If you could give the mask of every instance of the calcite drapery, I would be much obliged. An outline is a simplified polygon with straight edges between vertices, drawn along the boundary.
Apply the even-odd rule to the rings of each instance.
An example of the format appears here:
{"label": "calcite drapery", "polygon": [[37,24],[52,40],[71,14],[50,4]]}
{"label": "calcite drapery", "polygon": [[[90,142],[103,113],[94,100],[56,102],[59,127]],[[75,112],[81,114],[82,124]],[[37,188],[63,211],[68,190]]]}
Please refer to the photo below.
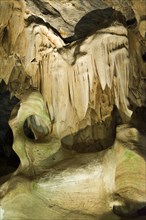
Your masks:
{"label": "calcite drapery", "polygon": [[[71,145],[78,146],[76,151],[88,151],[85,146],[90,144],[90,151],[105,149],[113,143],[115,136],[115,128],[119,121],[119,117],[116,116],[119,110],[123,123],[127,123],[132,112],[129,109],[129,100],[136,105],[145,105],[145,97],[144,92],[145,86],[143,78],[145,66],[140,54],[142,50],[135,31],[129,30],[120,25],[115,24],[108,28],[96,32],[91,36],[81,41],[66,46],[60,36],[72,35],[74,27],[81,18],[86,14],[98,8],[105,8],[112,4],[117,10],[121,10],[127,19],[133,18],[135,9],[137,7],[135,2],[121,3],[123,2],[109,1],[105,2],[101,1],[93,1],[92,4],[86,2],[81,7],[80,2],[72,0],[69,4],[67,1],[46,1],[40,0],[36,2],[32,1],[1,1],[0,4],[0,18],[2,23],[0,28],[1,38],[1,57],[0,80],[3,79],[9,85],[11,92],[21,98],[30,85],[37,88],[43,96],[48,106],[51,121],[53,122],[53,133],[59,137],[63,138],[69,136],[65,141],[64,145],[76,149]],[[141,6],[136,13],[136,18],[144,16],[144,12]],[[84,139],[86,143],[83,150],[80,146]],[[64,114],[60,114],[62,107],[64,110]],[[70,19],[70,12],[72,15],[72,23]],[[42,22],[39,24],[40,18]],[[71,120],[67,120],[69,116]],[[65,20],[69,21],[66,24]],[[144,28],[141,32],[144,33]]]}
{"label": "calcite drapery", "polygon": [[[74,152],[68,151],[62,148],[59,140],[51,135],[51,130],[47,137],[40,140],[31,140],[26,137],[23,132],[23,127],[25,119],[31,115],[35,115],[40,116],[41,120],[45,120],[46,125],[50,128],[50,120],[47,114],[42,97],[38,92],[34,91],[29,94],[21,101],[20,105],[15,107],[12,113],[10,121],[10,125],[13,131],[14,137],[14,142],[13,147],[20,159],[21,163],[17,170],[7,178],[1,186],[0,192],[1,200],[1,210],[2,220],[13,218],[22,219],[67,219],[71,220],[76,218],[93,219],[103,219],[103,212],[108,219],[120,219],[112,211],[113,205],[119,205],[125,216],[129,213],[135,213],[138,208],[142,207],[146,203],[145,178],[146,172],[145,168],[146,164],[145,159],[143,156],[144,145],[146,138],[140,134],[137,130],[126,125],[120,126],[117,130],[117,135],[115,143],[111,148],[99,153],[82,154],[78,154]],[[29,206],[26,205],[29,200]],[[141,187],[139,190],[139,183]],[[126,177],[126,183],[124,180]]]}
{"label": "calcite drapery", "polygon": [[[101,1],[82,1],[78,1],[36,0],[14,0],[10,1],[0,1],[0,59],[0,82],[3,78],[12,92],[22,100],[20,109],[15,109],[19,116],[11,123],[16,126],[16,121],[25,110],[26,106],[23,97],[30,85],[37,88],[42,93],[47,106],[44,114],[48,127],[44,132],[45,137],[42,144],[36,125],[41,122],[35,112],[31,110],[31,115],[27,113],[19,125],[19,130],[14,130],[15,141],[14,148],[20,157],[21,163],[18,169],[2,187],[2,206],[0,210],[3,218],[8,219],[14,216],[21,219],[32,218],[50,218],[67,219],[84,218],[88,219],[101,218],[100,214],[111,210],[116,199],[120,204],[119,208],[115,208],[116,213],[126,213],[126,207],[131,214],[145,202],[145,190],[144,186],[145,176],[144,146],[145,138],[135,129],[124,127],[123,137],[118,141],[122,130],[117,130],[117,140],[111,150],[102,153],[79,155],[67,151],[59,146],[60,138],[70,135],[71,137],[65,139],[64,145],[76,145],[79,151],[82,144],[82,152],[85,152],[85,142],[91,152],[93,143],[95,151],[110,147],[115,137],[115,128],[120,121],[116,115],[119,110],[123,122],[128,120],[131,113],[128,108],[127,95],[133,105],[137,106],[145,105],[145,64],[140,55],[145,52],[145,46],[141,46],[142,41],[140,37],[145,38],[145,11],[143,6],[144,0],[140,1],[130,0],[128,2],[112,0],[103,1],[117,7],[129,19],[136,15],[138,29],[128,30],[120,25],[115,25],[107,29],[103,29],[80,41],[65,45],[60,35],[65,36],[73,34],[74,27],[84,14],[95,9],[109,7]],[[38,140],[31,141],[23,135],[23,125],[26,115],[36,121],[33,125],[35,136]],[[55,134],[56,150],[49,144]],[[41,19],[51,25],[50,26],[38,23]],[[50,148],[58,152],[50,157]],[[89,186],[93,191],[93,198],[88,193]],[[27,23],[32,16],[36,18],[31,23]],[[35,105],[34,97],[30,95],[31,101]],[[105,185],[99,194],[100,185]],[[18,134],[22,135],[22,139],[16,138]],[[117,217],[110,213],[112,220]],[[141,150],[134,152],[132,147]],[[103,159],[103,164],[99,162],[99,158]],[[143,185],[140,191],[137,185]],[[76,178],[77,182],[69,181]],[[50,129],[50,119],[53,127]],[[116,164],[111,164],[111,158]],[[113,196],[114,181],[115,185],[114,196]],[[60,184],[56,185],[56,178]],[[90,198],[86,201],[87,194]],[[29,207],[26,205],[29,199]],[[110,218],[107,213],[106,219]],[[40,98],[40,94],[35,95]],[[43,211],[38,213],[38,209]],[[127,174],[129,178],[127,183]],[[12,213],[15,208],[16,212]],[[113,42],[113,38],[117,43]],[[49,174],[42,173],[49,172]]]}
{"label": "calcite drapery", "polygon": [[[58,39],[54,42],[55,46],[51,47],[51,44],[47,28],[43,26],[33,28],[33,32],[29,38],[33,40],[29,40],[30,49],[33,53],[25,58],[30,60],[27,66],[27,73],[31,76],[33,83],[41,92],[48,106],[48,110],[52,121],[54,121],[53,126],[53,132],[61,138],[71,134],[72,135],[76,134],[79,130],[82,130],[88,127],[88,138],[85,133],[82,135],[87,142],[93,140],[98,141],[100,148],[104,148],[113,142],[108,137],[114,137],[114,126],[111,130],[111,122],[113,119],[111,115],[114,105],[130,119],[131,112],[128,108],[128,103],[127,99],[128,93],[129,71],[128,46],[127,31],[124,27],[119,25],[120,26],[111,27],[98,32],[82,42],[75,43],[65,47],[62,46],[65,44],[59,44],[59,39],[52,32],[52,39]],[[99,131],[95,135],[94,128],[94,124]],[[43,47],[44,43],[48,47]],[[35,51],[31,48],[36,47]],[[35,58],[35,62],[31,62]],[[64,109],[63,113],[60,109]],[[69,116],[70,120],[66,120]],[[44,42],[44,35],[46,36]]]}

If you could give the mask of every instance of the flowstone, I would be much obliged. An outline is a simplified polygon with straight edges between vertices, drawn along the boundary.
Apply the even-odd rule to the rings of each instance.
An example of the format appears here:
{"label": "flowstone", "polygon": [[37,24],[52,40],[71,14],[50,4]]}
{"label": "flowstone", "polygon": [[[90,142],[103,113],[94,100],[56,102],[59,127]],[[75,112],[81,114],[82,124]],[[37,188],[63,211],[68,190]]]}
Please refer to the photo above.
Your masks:
{"label": "flowstone", "polygon": [[[65,149],[61,146],[59,138],[52,135],[51,122],[43,99],[40,93],[36,91],[32,91],[21,100],[20,104],[16,106],[12,112],[9,123],[13,132],[14,138],[13,148],[20,159],[20,165],[15,172],[5,177],[1,178],[0,199],[1,220],[18,219],[45,219],[62,220],[66,219],[70,220],[79,219],[111,219],[113,220],[120,219],[119,215],[124,216],[124,220],[128,215],[136,216],[137,210],[146,205],[146,197],[145,178],[146,172],[145,168],[146,164],[145,159],[145,148],[146,138],[139,133],[136,128],[132,128],[127,125],[123,125],[117,128],[117,133],[115,142],[112,147],[101,152],[89,153],[81,154],[71,151]],[[24,133],[24,121],[31,116],[33,116],[29,122],[29,126],[34,134],[35,139],[33,140],[27,137]]]}

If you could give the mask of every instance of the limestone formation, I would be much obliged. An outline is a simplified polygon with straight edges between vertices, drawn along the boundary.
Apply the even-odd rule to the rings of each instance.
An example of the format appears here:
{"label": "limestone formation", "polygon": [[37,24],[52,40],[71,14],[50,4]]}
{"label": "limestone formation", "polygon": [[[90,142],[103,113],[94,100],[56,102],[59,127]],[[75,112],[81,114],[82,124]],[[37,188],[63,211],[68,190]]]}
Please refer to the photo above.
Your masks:
{"label": "limestone formation", "polygon": [[[97,153],[93,153],[79,154],[74,152],[68,151],[61,147],[60,142],[57,137],[53,137],[50,130],[47,136],[42,139],[31,140],[24,135],[23,127],[25,119],[32,115],[36,115],[41,118],[50,129],[50,120],[45,108],[41,95],[38,92],[34,91],[23,98],[19,106],[16,106],[12,112],[10,123],[14,136],[13,148],[20,159],[20,164],[17,170],[12,174],[6,178],[1,186],[0,194],[1,202],[1,209],[3,213],[3,219],[39,219],[79,219],[83,218],[88,219],[102,219],[104,214],[111,219],[120,219],[112,212],[113,206],[117,207],[121,207],[120,212],[123,216],[136,215],[136,211],[146,204],[146,197],[145,178],[146,172],[145,168],[146,164],[144,155],[142,154],[145,149],[145,145],[146,137],[140,134],[137,129],[124,125],[120,126],[117,130],[116,140],[114,144],[110,149]],[[40,126],[43,127],[37,123],[35,128],[39,131]]]}
{"label": "limestone formation", "polygon": [[[12,218],[23,219],[107,219],[125,219],[129,216],[138,219],[138,213],[146,204],[145,190],[146,176],[145,164],[146,156],[146,138],[145,134],[146,128],[146,117],[145,113],[146,99],[146,0],[93,0],[89,1],[73,0],[0,0],[0,143],[0,166],[9,168],[5,173],[3,168],[0,174],[9,174],[0,178],[0,194],[1,198],[0,209],[0,219],[7,220]],[[15,166],[9,166],[10,157],[13,162],[18,161]],[[15,102],[11,101],[14,96]],[[10,116],[10,111],[14,107]]]}

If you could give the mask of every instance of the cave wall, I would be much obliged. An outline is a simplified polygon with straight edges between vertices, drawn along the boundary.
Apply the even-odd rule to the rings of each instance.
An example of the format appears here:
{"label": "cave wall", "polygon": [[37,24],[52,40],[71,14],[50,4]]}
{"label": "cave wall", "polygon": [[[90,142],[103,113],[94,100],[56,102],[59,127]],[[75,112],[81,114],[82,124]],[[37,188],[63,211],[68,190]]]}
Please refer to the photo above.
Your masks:
{"label": "cave wall", "polygon": [[[0,218],[5,219],[15,218],[26,219],[73,219],[99,219],[124,220],[129,216],[137,220],[142,218],[137,218],[146,204],[145,171],[146,161],[145,138],[146,124],[146,97],[145,93],[146,73],[145,55],[146,51],[146,0],[94,0],[90,1],[74,0],[12,0],[0,1],[0,78],[1,86],[5,81],[8,97],[1,91],[0,113],[4,112],[6,121],[10,117],[9,124],[13,132],[13,148],[20,160],[15,169],[11,167],[8,171],[4,173],[5,168],[2,163],[1,174],[13,173],[0,178]],[[101,19],[99,14],[99,9],[103,9],[110,7],[120,11],[125,18],[125,23],[119,22],[118,18],[105,25],[100,11]],[[27,117],[32,121],[31,127],[34,131],[35,140],[26,135],[24,127]],[[20,104],[15,106],[10,116],[13,97],[20,99]],[[102,21],[99,25],[94,25],[94,19]],[[43,127],[42,118],[47,125]],[[4,127],[0,124],[1,132]],[[44,134],[43,138],[40,134]]]}
{"label": "cave wall", "polygon": [[[100,1],[84,2],[82,5],[80,1],[18,1],[0,1],[0,19],[1,23],[0,30],[1,41],[0,42],[1,58],[0,79],[3,79],[8,86],[12,94],[21,99],[27,90],[33,87],[40,91],[44,98],[52,124],[54,134],[63,139],[64,145],[68,147],[81,143],[85,140],[93,146],[93,150],[105,148],[113,143],[115,135],[115,129],[118,124],[128,122],[130,119],[132,112],[136,107],[145,105],[145,69],[146,65],[142,57],[145,52],[145,27],[144,23],[145,9],[145,1],[126,1]],[[86,14],[96,9],[103,9],[111,6],[123,13],[128,22],[135,18],[137,23],[126,28],[122,25],[111,25],[111,27],[95,31],[92,35],[66,45],[64,38],[73,34],[78,22]],[[87,23],[92,21],[88,20],[78,28],[86,29]]]}

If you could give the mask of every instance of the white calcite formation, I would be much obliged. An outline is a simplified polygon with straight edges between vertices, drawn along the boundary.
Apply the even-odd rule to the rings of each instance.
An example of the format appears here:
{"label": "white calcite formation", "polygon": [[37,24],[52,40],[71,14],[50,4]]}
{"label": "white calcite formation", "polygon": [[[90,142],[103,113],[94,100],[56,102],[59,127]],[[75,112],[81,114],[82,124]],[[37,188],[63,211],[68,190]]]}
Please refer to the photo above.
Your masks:
{"label": "white calcite formation", "polygon": [[[2,56],[1,63],[1,71],[0,75],[3,80],[10,85],[12,92],[16,95],[21,98],[25,92],[24,92],[30,85],[37,88],[41,92],[48,107],[50,118],[53,123],[53,130],[54,134],[61,138],[71,134],[73,135],[86,128],[88,129],[88,134],[83,134],[84,139],[99,141],[101,148],[106,148],[112,141],[115,131],[111,124],[118,122],[116,116],[111,116],[115,105],[119,109],[123,121],[126,122],[130,119],[131,113],[128,100],[130,73],[129,72],[129,44],[128,33],[125,27],[119,24],[100,30],[83,40],[67,45],[64,43],[60,36],[55,33],[52,29],[45,26],[34,21],[30,24],[27,24],[27,20],[31,15],[30,7],[28,8],[24,1],[14,1],[10,2],[1,2],[1,17],[2,23],[1,27],[2,43],[1,51]],[[99,131],[95,132],[93,126],[95,125]],[[8,7],[8,11],[4,14],[4,9]],[[67,145],[73,141],[70,139]],[[12,14],[11,18],[7,14]]]}
{"label": "white calcite formation", "polygon": [[[93,1],[67,0],[15,0],[7,1],[0,0],[0,82],[4,81],[11,93],[20,99],[20,103],[12,111],[9,124],[13,132],[13,149],[20,159],[20,164],[16,171],[0,179],[0,220],[19,219],[32,219],[73,220],[77,219],[116,220],[124,220],[129,215],[136,219],[137,210],[146,205],[146,191],[145,184],[146,168],[145,145],[146,141],[145,132],[142,127],[143,134],[139,132],[140,124],[131,116],[136,107],[145,107],[146,94],[145,73],[146,64],[142,55],[146,52],[145,33],[145,11],[143,6],[144,0],[140,1],[130,0],[126,1],[106,0]],[[96,9],[102,9],[110,6],[121,11],[128,21],[134,17],[138,24],[128,27],[116,21],[108,27],[95,30],[83,38],[79,38],[66,44],[64,38],[74,35],[74,29],[83,16]],[[34,135],[33,141],[24,132],[26,122]],[[118,216],[122,215],[123,219]]]}
{"label": "white calcite formation", "polygon": [[[110,28],[97,33],[84,41],[71,45],[57,51],[52,51],[47,57],[43,58],[40,68],[40,73],[42,77],[39,77],[42,81],[41,91],[48,104],[48,109],[53,120],[54,117],[56,122],[54,128],[55,133],[60,133],[67,134],[71,132],[75,132],[80,129],[92,124],[91,110],[95,112],[95,122],[101,121],[105,121],[106,117],[111,113],[114,104],[129,117],[131,113],[128,109],[128,103],[127,98],[128,94],[129,74],[128,43],[126,28],[119,26],[118,27]],[[105,109],[101,108],[105,101]],[[118,36],[115,31],[119,32]],[[70,120],[66,120],[69,116]]]}

